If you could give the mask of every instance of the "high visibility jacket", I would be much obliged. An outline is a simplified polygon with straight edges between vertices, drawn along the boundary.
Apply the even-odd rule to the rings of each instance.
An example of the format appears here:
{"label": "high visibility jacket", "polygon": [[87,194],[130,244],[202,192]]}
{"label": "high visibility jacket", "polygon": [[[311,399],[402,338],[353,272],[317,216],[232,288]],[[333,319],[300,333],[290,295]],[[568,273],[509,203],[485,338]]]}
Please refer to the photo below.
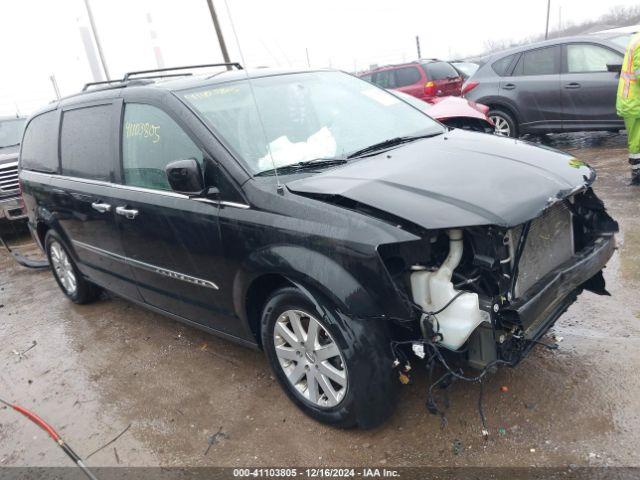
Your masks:
{"label": "high visibility jacket", "polygon": [[622,117],[640,117],[640,31],[632,37],[627,48],[624,58],[618,86],[616,107],[618,115]]}

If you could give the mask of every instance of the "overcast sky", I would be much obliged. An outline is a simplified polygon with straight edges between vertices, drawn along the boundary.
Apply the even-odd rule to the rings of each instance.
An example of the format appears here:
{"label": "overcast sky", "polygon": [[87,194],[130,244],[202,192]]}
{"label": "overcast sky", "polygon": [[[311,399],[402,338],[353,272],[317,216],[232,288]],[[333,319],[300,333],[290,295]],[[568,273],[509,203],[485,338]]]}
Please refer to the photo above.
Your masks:
{"label": "overcast sky", "polygon": [[[480,2],[476,0],[438,1],[412,0],[397,1],[357,0],[215,0],[232,59],[240,61],[239,49],[231,28],[232,18],[247,66],[307,67],[307,50],[311,67],[331,67],[349,70],[366,69],[369,65],[408,61],[416,57],[415,35],[420,36],[423,57],[453,58],[482,52],[488,40],[517,39],[544,32],[547,0]],[[86,32],[89,26],[84,0],[3,0],[0,4],[0,51],[2,70],[0,77],[0,114],[28,113],[55,98],[49,75],[55,75],[62,95],[76,92],[93,77],[82,40],[82,28]],[[111,78],[118,78],[126,71],[158,67],[153,47],[158,46],[165,65],[171,66],[222,61],[206,0],[90,0]],[[551,27],[558,27],[560,8],[563,22],[578,22],[598,17],[614,5],[636,5],[640,0],[552,0]]]}

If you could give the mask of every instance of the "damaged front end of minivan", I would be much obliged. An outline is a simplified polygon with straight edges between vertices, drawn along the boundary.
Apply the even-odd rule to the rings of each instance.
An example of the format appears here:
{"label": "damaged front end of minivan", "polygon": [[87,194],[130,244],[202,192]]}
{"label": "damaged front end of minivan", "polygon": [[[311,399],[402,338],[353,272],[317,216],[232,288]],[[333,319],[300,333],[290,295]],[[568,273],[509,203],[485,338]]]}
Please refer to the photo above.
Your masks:
{"label": "damaged front end of minivan", "polygon": [[520,142],[516,144],[495,141],[481,152],[468,135],[454,132],[440,140],[447,147],[425,159],[419,145],[411,145],[386,156],[386,163],[372,157],[350,166],[288,184],[293,192],[364,214],[412,233],[418,240],[377,245],[377,251],[399,296],[413,315],[408,319],[395,319],[404,327],[398,343],[424,342],[459,366],[484,370],[498,364],[516,365],[541,338],[584,289],[606,295],[602,270],[615,250],[614,233],[619,229],[591,188],[596,175],[588,165],[564,153]]}
{"label": "damaged front end of minivan", "polygon": [[481,370],[498,362],[516,365],[540,339],[583,290],[606,295],[602,269],[615,250],[614,234],[618,229],[617,223],[609,216],[591,188],[587,188],[550,204],[538,217],[516,226],[478,226],[431,231],[419,241],[400,244],[380,245],[379,252],[400,294],[410,302],[417,312],[420,337],[452,353],[457,353],[458,362]]}

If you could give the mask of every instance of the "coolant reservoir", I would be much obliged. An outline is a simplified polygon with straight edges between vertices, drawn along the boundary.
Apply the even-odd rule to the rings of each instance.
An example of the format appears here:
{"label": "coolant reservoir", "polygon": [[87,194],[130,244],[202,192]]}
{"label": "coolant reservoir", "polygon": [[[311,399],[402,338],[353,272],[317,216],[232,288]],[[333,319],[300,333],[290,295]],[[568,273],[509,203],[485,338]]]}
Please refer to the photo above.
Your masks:
{"label": "coolant reservoir", "polygon": [[[460,292],[454,289],[451,279],[454,270],[458,265],[462,256],[463,243],[461,230],[449,230],[450,245],[449,254],[438,270],[434,272],[423,270],[414,271],[411,275],[411,283],[413,300],[427,312],[435,312],[441,309]],[[441,345],[453,350],[459,349],[483,320],[479,306],[478,294],[467,292],[459,296],[445,310],[431,317],[432,329],[442,336]]]}

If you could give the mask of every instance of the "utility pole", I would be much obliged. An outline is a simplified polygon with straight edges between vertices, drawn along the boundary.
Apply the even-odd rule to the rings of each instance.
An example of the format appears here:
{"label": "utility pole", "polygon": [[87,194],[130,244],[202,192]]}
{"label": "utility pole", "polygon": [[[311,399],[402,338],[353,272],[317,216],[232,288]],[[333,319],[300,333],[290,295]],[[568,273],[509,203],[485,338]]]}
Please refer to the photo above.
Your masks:
{"label": "utility pole", "polygon": [[89,0],[84,0],[85,5],[87,12],[90,25],[96,45],[103,70],[105,74],[107,80],[111,80],[106,63],[95,25],[93,15],[90,7]]}
{"label": "utility pole", "polygon": [[311,68],[310,65],[309,53],[308,48],[305,48],[306,57],[307,63],[309,69]]}
{"label": "utility pole", "polygon": [[563,7],[559,6],[559,12],[558,27],[558,31],[561,31],[562,29],[562,8]]}
{"label": "utility pole", "polygon": [[61,96],[60,93],[56,79],[55,75],[51,74],[50,77],[49,77],[53,87],[55,95],[57,100],[60,100]]}
{"label": "utility pole", "polygon": [[547,8],[546,23],[545,36],[545,40],[548,39],[549,25],[550,12],[551,0],[547,0]]}
{"label": "utility pole", "polygon": [[416,36],[416,43],[418,59],[422,58],[421,57],[421,53],[420,44],[419,36]]}
{"label": "utility pole", "polygon": [[[215,29],[223,59],[225,63],[230,63],[230,61],[226,45],[220,26],[213,2],[212,0],[207,0],[207,2]],[[230,70],[230,66],[227,66],[227,70]]]}

